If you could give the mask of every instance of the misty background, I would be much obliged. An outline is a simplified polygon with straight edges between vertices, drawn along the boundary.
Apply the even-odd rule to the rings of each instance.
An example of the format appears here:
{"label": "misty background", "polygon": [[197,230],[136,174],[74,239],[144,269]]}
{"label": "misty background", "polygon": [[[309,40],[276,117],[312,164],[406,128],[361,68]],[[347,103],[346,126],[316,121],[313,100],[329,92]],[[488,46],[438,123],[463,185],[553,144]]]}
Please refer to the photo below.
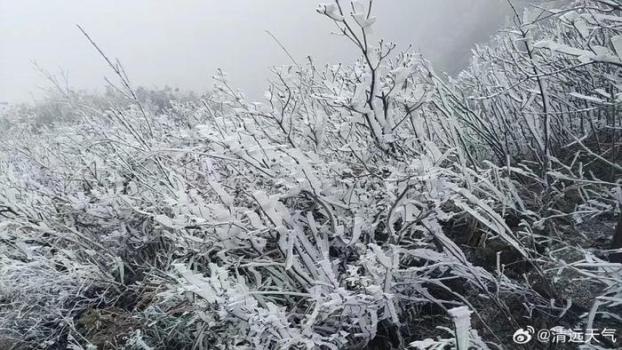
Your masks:
{"label": "misty background", "polygon": [[[19,103],[41,98],[50,84],[34,65],[58,76],[65,76],[70,87],[90,91],[101,91],[105,85],[104,77],[115,78],[107,65],[74,25],[81,24],[110,58],[118,58],[124,66],[133,85],[151,88],[168,86],[187,91],[203,92],[212,85],[211,76],[221,67],[234,85],[250,97],[259,98],[267,86],[271,66],[291,64],[289,59],[265,30],[272,32],[300,63],[309,55],[319,64],[353,61],[358,54],[350,42],[331,33],[337,28],[326,18],[314,12],[319,0],[237,0],[233,1],[197,0],[166,1],[160,0],[45,0],[0,0],[0,102]],[[399,49],[406,49],[410,44],[429,59],[437,71],[454,74],[468,63],[474,43],[483,42],[503,26],[511,12],[506,0],[383,0],[374,2],[374,13],[379,18],[374,28],[375,39],[383,38],[397,43]]]}

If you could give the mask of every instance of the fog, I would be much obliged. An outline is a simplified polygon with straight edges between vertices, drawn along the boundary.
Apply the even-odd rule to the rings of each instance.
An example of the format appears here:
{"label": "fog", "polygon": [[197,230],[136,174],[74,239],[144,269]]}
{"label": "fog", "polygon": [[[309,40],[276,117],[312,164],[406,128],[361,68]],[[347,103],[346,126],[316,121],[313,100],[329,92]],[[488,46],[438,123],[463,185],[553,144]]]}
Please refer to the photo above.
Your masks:
{"label": "fog", "polygon": [[[36,68],[35,64],[55,75],[65,75],[71,88],[100,91],[105,84],[104,76],[113,77],[106,64],[77,29],[76,24],[82,25],[108,55],[121,61],[134,85],[153,87],[169,86],[200,92],[210,87],[212,76],[218,67],[227,72],[233,84],[252,97],[260,97],[270,75],[269,68],[274,65],[290,64],[290,60],[265,30],[272,32],[297,60],[303,61],[309,54],[317,63],[353,61],[357,53],[348,41],[331,33],[336,28],[329,20],[315,12],[318,0],[272,0],[268,1],[246,0],[225,1],[215,0],[134,0],[130,1],[114,0],[0,0],[0,101],[23,102],[41,98],[44,89],[51,86]],[[382,0],[374,3],[378,23],[375,28],[376,37],[396,42],[401,49],[411,44],[431,60],[436,70],[454,73],[468,62],[471,47],[478,42],[484,42],[502,26],[510,12],[505,0]]]}

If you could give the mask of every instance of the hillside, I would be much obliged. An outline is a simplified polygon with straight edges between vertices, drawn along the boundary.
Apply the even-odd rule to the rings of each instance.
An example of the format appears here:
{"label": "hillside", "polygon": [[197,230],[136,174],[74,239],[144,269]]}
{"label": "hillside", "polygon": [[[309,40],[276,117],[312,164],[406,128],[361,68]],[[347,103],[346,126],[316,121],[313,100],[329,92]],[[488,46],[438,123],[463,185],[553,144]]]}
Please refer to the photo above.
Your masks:
{"label": "hillside", "polygon": [[368,42],[375,21],[372,2],[337,2],[318,6],[318,14],[335,23],[345,43],[357,47],[361,56],[351,64],[315,66],[312,59],[276,69],[263,101],[250,101],[218,71],[215,88],[200,96],[134,88],[124,69],[91,40],[118,81],[103,95],[95,96],[59,87],[56,95],[40,105],[6,108],[0,118],[0,349],[620,349],[622,344],[622,173],[622,3],[618,0],[582,0],[553,3],[515,15],[512,27],[498,33],[489,45],[474,48],[472,63],[456,77],[438,76],[425,59],[415,52],[398,52],[390,41]]}

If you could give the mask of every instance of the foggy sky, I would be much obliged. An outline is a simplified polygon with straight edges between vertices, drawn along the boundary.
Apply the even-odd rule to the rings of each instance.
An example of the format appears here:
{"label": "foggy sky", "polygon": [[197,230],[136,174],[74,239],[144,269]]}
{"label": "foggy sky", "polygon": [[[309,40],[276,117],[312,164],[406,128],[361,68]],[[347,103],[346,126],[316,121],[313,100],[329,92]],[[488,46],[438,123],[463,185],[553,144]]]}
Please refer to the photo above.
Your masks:
{"label": "foggy sky", "polygon": [[[289,59],[265,31],[270,30],[300,62],[310,54],[316,63],[353,62],[357,53],[347,40],[330,34],[336,28],[329,20],[315,12],[319,0],[174,0],[0,0],[0,101],[23,102],[42,96],[42,88],[50,85],[34,67],[33,62],[52,73],[66,72],[70,87],[92,91],[105,86],[104,77],[115,78],[113,74],[74,25],[81,24],[108,55],[121,60],[134,86],[161,87],[167,85],[201,93],[212,85],[211,77],[218,67],[227,72],[233,85],[252,97],[260,97],[265,88],[270,66],[289,64]],[[456,72],[468,62],[470,48],[477,42],[485,42],[504,22],[510,10],[504,0],[382,0],[373,2],[378,21],[374,29],[376,37],[395,42],[403,49],[410,44],[431,60],[437,71]]]}

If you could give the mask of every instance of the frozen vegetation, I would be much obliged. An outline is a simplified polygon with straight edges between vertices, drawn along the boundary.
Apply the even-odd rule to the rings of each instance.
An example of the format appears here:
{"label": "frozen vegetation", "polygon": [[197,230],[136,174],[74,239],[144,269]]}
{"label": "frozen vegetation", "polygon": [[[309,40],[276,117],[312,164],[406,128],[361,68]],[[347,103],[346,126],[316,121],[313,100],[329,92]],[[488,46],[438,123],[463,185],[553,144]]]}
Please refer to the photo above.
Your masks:
{"label": "frozen vegetation", "polygon": [[[100,52],[118,80],[104,95],[95,96],[64,89],[61,83],[48,101],[31,107],[4,107],[0,127],[0,349],[533,349],[550,347],[534,340],[523,348],[511,338],[518,329],[616,329],[622,339],[622,252],[622,224],[613,238],[622,202],[622,69],[622,3],[618,0],[558,1],[520,13],[488,45],[475,48],[471,64],[456,77],[439,76],[417,52],[399,52],[389,41],[369,42],[374,23],[372,3],[339,1],[318,7],[318,13],[334,23],[345,44],[359,48],[360,58],[348,65],[314,66],[312,59],[276,69],[263,101],[251,102],[218,71],[214,89],[201,96],[181,96],[170,90],[152,91],[133,87],[121,65]],[[598,336],[588,344],[559,344],[557,348],[620,349],[621,340]]]}

